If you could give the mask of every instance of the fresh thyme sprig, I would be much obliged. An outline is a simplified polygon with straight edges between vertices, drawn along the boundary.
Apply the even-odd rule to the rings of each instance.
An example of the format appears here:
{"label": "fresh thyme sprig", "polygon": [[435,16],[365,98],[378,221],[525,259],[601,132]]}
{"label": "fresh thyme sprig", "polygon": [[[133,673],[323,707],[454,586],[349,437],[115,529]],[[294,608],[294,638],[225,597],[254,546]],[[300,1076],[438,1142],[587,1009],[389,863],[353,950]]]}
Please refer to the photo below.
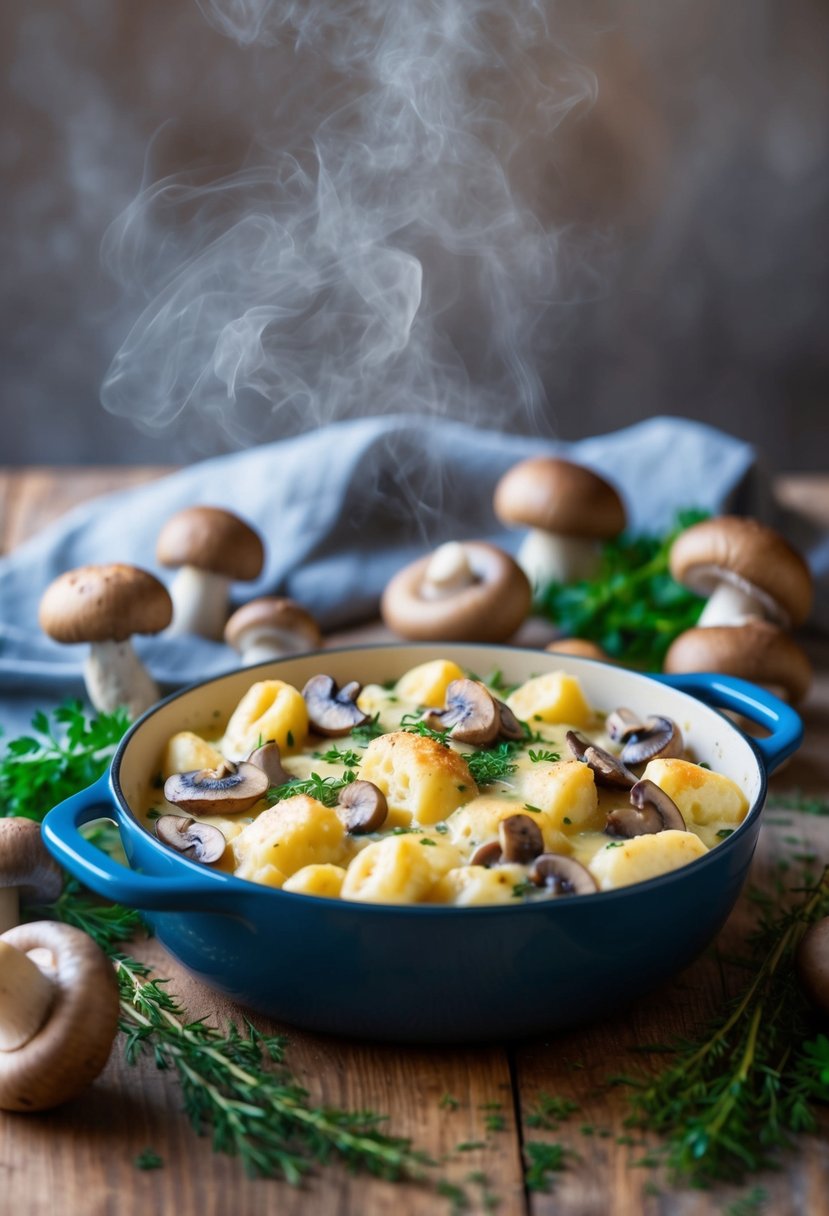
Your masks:
{"label": "fresh thyme sprig", "polygon": [[675,1179],[701,1186],[715,1180],[738,1181],[747,1174],[775,1164],[795,1133],[815,1130],[814,1101],[829,1101],[829,1041],[813,1040],[807,1005],[793,974],[794,952],[807,926],[829,913],[829,871],[825,870],[818,882],[799,891],[800,898],[782,911],[764,901],[761,923],[750,942],[750,956],[746,961],[751,978],[743,992],[732,1002],[725,1019],[711,1025],[699,1039],[676,1044],[672,1065],[656,1075],[616,1078],[632,1087],[630,1124],[660,1134],[663,1142],[660,1151]]}
{"label": "fresh thyme sprig", "polygon": [[267,794],[267,801],[270,806],[297,795],[308,795],[328,806],[333,806],[337,803],[341,790],[355,780],[357,775],[355,771],[348,769],[340,776],[323,777],[314,772],[306,779],[293,779],[280,786],[272,787]]}
{"label": "fresh thyme sprig", "polygon": [[672,543],[679,533],[705,517],[705,513],[696,509],[678,512],[676,523],[664,537],[624,535],[603,545],[600,571],[594,579],[566,585],[553,583],[536,591],[535,611],[553,621],[566,634],[595,640],[612,656],[632,665],[660,671],[665,653],[676,636],[696,624],[704,602],[674,581],[669,573],[668,558]]}

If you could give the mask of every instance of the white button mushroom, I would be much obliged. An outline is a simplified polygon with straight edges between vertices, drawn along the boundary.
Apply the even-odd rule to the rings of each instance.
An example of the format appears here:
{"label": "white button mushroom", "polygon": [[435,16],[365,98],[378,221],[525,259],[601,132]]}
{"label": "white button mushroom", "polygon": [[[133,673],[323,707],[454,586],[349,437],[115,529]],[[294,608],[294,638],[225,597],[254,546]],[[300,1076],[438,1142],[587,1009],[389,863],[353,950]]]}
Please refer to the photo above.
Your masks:
{"label": "white button mushroom", "polygon": [[71,926],[45,921],[21,925],[0,936],[0,1110],[27,1112],[49,1109],[71,1099],[99,1075],[107,1061],[118,1026],[119,1010],[118,986],[112,964],[88,935]]}
{"label": "white button mushroom", "polygon": [[171,587],[174,610],[171,634],[193,633],[215,640],[221,639],[228,611],[228,592],[231,581],[251,581],[260,575],[264,562],[264,547],[260,535],[242,519],[227,510],[208,506],[194,506],[181,511],[169,519],[158,536],[157,559],[162,565],[178,568]]}
{"label": "white button mushroom", "polygon": [[399,635],[414,640],[433,641],[437,640],[504,641],[516,631],[528,614],[531,602],[531,590],[525,575],[509,555],[489,543],[466,541],[447,552],[446,546],[408,565],[391,579],[382,596],[381,612],[386,625]]}
{"label": "white button mushroom", "polygon": [[228,620],[224,630],[225,642],[241,654],[243,666],[247,666],[288,655],[298,654],[320,648],[322,636],[317,622],[303,607],[291,599],[279,597],[260,597],[242,606]]}
{"label": "white button mushroom", "polygon": [[805,621],[811,609],[813,594],[812,576],[803,558],[775,531],[750,518],[723,516],[704,521],[684,531],[673,544],[670,555],[670,570],[674,579],[697,594],[710,597],[698,622],[699,627],[742,624],[750,618],[766,619],[784,628],[797,627]]}
{"label": "white button mushroom", "polygon": [[117,563],[81,567],[63,574],[50,585],[41,600],[39,614],[41,629],[56,641],[63,643],[90,642],[90,649],[85,668],[86,687],[92,704],[98,711],[109,712],[123,706],[132,718],[137,717],[159,699],[159,689],[136,655],[130,640],[132,635],[158,633],[169,625],[172,615],[172,603],[164,586],[151,573],[129,565]]}
{"label": "white button mushroom", "polygon": [[18,817],[0,818],[0,934],[20,923],[20,905],[47,905],[53,903],[61,893],[63,882],[61,870],[43,844],[40,827],[35,821]]}
{"label": "white button mushroom", "polygon": [[500,480],[495,488],[494,509],[501,522],[531,528],[518,553],[518,562],[535,588],[551,582],[568,583],[590,578],[596,573],[601,557],[600,542],[617,536],[625,527],[626,515],[622,501],[613,486],[593,471],[565,460],[542,456],[528,459],[511,468]]}

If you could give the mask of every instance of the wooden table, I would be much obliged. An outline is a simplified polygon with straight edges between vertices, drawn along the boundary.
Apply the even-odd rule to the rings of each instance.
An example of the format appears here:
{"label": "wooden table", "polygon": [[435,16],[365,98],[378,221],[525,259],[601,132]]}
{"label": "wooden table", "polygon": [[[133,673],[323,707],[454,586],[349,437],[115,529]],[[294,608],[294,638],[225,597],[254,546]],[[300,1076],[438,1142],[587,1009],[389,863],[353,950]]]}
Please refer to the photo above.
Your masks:
{"label": "wooden table", "polygon": [[[436,1159],[448,1158],[445,1175],[460,1182],[476,1171],[486,1175],[488,1191],[499,1198],[499,1216],[640,1216],[696,1216],[721,1211],[759,1184],[767,1195],[762,1211],[779,1216],[825,1216],[829,1211],[829,1147],[824,1136],[802,1138],[780,1172],[705,1193],[671,1190],[658,1172],[633,1166],[643,1151],[617,1142],[626,1133],[624,1091],[603,1089],[605,1077],[631,1067],[630,1047],[691,1032],[720,1008],[736,980],[725,959],[737,947],[752,912],[743,900],[712,951],[659,992],[640,1002],[617,1021],[521,1045],[433,1050],[357,1044],[308,1035],[290,1028],[290,1063],[315,1098],[335,1105],[389,1112],[391,1130],[411,1138]],[[189,1216],[250,1216],[278,1212],[283,1216],[428,1216],[449,1211],[449,1204],[429,1189],[351,1177],[332,1166],[299,1191],[281,1182],[248,1180],[236,1161],[213,1153],[207,1140],[195,1137],[181,1112],[176,1082],[147,1063],[128,1068],[117,1045],[105,1074],[86,1095],[55,1113],[30,1117],[0,1116],[0,1212],[32,1216],[142,1216],[158,1212]],[[165,470],[141,469],[29,469],[0,472],[0,552],[10,549],[77,501],[149,480]],[[806,743],[798,756],[772,784],[773,791],[829,792],[829,647],[824,640],[805,639],[820,673],[805,709]],[[527,1127],[526,1118],[542,1092],[575,1100],[580,1109],[553,1137],[575,1153],[550,1194],[527,1194],[523,1183],[522,1144],[527,1139],[552,1139]],[[768,879],[772,861],[793,837],[829,859],[828,821],[787,812],[788,826],[764,826],[752,877],[759,884]],[[147,950],[195,1016],[227,1014],[216,997],[194,983],[155,946]],[[829,478],[790,478],[780,482],[780,494],[829,526]],[[135,1168],[134,1157],[149,1147],[164,1157],[164,1168],[146,1173]],[[505,1130],[486,1131],[487,1105],[498,1102]],[[481,1186],[468,1183],[473,1212],[486,1210]],[[445,1093],[459,1100],[456,1110],[440,1105]],[[459,1153],[458,1144],[484,1142],[485,1147]]]}

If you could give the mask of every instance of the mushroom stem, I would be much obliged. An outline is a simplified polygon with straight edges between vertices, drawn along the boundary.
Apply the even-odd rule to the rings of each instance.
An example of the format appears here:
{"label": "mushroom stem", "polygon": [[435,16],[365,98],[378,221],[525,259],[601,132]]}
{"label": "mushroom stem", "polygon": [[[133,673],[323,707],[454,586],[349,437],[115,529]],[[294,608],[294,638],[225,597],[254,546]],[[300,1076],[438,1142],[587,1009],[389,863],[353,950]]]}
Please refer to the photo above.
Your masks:
{"label": "mushroom stem", "polygon": [[466,549],[461,542],[451,541],[440,546],[435,550],[425,570],[421,590],[422,597],[429,599],[439,599],[450,596],[466,587],[473,585],[477,580],[471,567]]}
{"label": "mushroom stem", "polygon": [[92,704],[98,711],[109,713],[120,707],[124,707],[132,719],[139,716],[159,699],[160,693],[158,687],[137,656],[130,640],[120,641],[100,641],[91,643],[85,666],[86,687]]}
{"label": "mushroom stem", "polygon": [[0,1052],[13,1052],[24,1046],[38,1031],[45,1022],[55,997],[55,987],[51,980],[26,954],[7,943],[0,941]]}
{"label": "mushroom stem", "polygon": [[19,892],[17,887],[0,888],[0,934],[13,927],[17,926],[20,922]]}
{"label": "mushroom stem", "polygon": [[242,650],[242,666],[248,666],[287,655],[303,653],[309,647],[308,640],[295,633],[271,628],[262,628],[245,639]]}
{"label": "mushroom stem", "polygon": [[748,589],[731,582],[724,581],[719,583],[707,602],[698,621],[698,627],[743,624],[749,617],[768,618],[761,600]]}
{"label": "mushroom stem", "polygon": [[215,640],[222,639],[228,608],[228,591],[230,580],[225,576],[185,565],[178,570],[170,587],[170,593],[173,603],[173,621],[168,631],[169,635],[195,634]]}
{"label": "mushroom stem", "polygon": [[573,538],[532,529],[523,540],[516,559],[535,588],[551,582],[567,584],[588,579],[597,573],[601,553],[599,544],[595,541]]}

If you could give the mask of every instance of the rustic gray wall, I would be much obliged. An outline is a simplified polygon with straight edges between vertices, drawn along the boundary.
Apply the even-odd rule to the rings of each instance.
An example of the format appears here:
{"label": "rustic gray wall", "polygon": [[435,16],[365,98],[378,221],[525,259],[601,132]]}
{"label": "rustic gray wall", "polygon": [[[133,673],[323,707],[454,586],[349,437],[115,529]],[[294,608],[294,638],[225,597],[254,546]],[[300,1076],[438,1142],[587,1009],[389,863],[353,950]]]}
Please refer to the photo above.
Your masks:
{"label": "rustic gray wall", "polygon": [[[548,4],[549,36],[516,32],[487,0],[459,0],[458,12],[481,11],[492,27],[480,62],[457,60],[466,107],[455,125],[474,124],[492,101],[482,142],[505,168],[512,227],[487,230],[484,250],[456,249],[489,205],[483,200],[449,218],[458,228],[444,241],[423,214],[402,243],[419,265],[438,305],[424,348],[433,364],[412,374],[412,392],[431,382],[439,398],[451,350],[451,383],[440,409],[492,424],[574,438],[659,413],[679,413],[709,421],[759,444],[773,469],[826,469],[829,432],[829,209],[827,9],[819,0],[657,0]],[[183,331],[160,293],[181,264],[197,264],[201,245],[271,205],[255,174],[288,150],[312,177],[309,152],[332,113],[338,138],[359,145],[361,125],[387,101],[358,46],[350,64],[334,56],[360,29],[361,0],[337,0],[345,23],[315,43],[318,33],[275,22],[274,13],[325,10],[325,0],[275,6],[265,0],[8,0],[0,12],[0,51],[5,61],[0,158],[3,168],[0,330],[0,463],[178,461],[278,436],[331,417],[401,405],[369,378],[370,391],[329,398],[337,364],[312,408],[285,396],[281,365],[249,380],[232,400],[203,376],[192,398],[181,389],[197,376],[178,366]],[[211,275],[219,276],[231,318],[256,303],[232,253],[229,267],[211,267],[187,298],[193,359],[201,358]],[[113,384],[99,397],[112,360],[147,305],[140,336]],[[236,174],[218,212],[210,213],[206,183]],[[538,275],[533,240],[550,262],[555,281],[547,294]],[[186,174],[193,196],[152,188],[172,174]],[[494,332],[506,315],[517,319],[511,354]],[[417,205],[428,210],[426,183],[408,164],[401,183],[424,192]],[[181,411],[158,422],[167,383]],[[346,299],[323,335],[329,346],[350,306]],[[470,168],[474,189],[491,162]],[[128,207],[128,225],[106,231]],[[446,189],[439,159],[434,190]],[[427,53],[454,55],[437,41]]]}

